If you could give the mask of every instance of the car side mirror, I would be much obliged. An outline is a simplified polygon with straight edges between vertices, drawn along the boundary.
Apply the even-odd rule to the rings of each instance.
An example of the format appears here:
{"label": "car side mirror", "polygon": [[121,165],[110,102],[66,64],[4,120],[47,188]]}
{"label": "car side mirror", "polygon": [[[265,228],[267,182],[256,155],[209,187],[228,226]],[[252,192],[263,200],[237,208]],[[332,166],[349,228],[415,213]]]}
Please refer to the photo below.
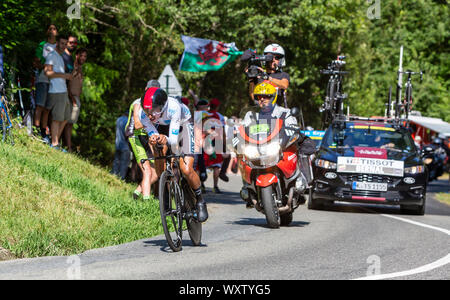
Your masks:
{"label": "car side mirror", "polygon": [[296,118],[300,116],[300,109],[296,107],[292,107],[294,108],[291,108],[290,113],[292,116],[296,117]]}

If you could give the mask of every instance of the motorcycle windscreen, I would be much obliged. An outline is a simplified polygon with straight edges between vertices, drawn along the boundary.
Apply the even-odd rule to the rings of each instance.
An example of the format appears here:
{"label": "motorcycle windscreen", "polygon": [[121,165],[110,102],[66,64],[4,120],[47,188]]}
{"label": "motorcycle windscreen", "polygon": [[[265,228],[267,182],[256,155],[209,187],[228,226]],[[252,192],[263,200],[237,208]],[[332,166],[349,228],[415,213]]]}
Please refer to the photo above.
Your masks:
{"label": "motorcycle windscreen", "polygon": [[263,119],[261,120],[257,120],[253,122],[246,126],[240,126],[239,133],[246,143],[257,144],[259,145],[274,141],[277,138],[279,138],[279,134],[283,126],[283,119],[273,119],[269,120]]}

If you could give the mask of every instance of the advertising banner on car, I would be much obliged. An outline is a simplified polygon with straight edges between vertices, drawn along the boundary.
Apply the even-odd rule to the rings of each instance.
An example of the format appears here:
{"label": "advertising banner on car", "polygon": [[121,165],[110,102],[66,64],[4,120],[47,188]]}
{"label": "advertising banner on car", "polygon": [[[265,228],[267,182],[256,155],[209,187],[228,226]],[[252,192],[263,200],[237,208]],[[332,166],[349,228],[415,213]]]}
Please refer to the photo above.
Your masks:
{"label": "advertising banner on car", "polygon": [[369,158],[357,157],[338,157],[337,164],[337,172],[348,173],[360,173],[393,176],[403,177],[404,167],[404,162],[402,161]]}

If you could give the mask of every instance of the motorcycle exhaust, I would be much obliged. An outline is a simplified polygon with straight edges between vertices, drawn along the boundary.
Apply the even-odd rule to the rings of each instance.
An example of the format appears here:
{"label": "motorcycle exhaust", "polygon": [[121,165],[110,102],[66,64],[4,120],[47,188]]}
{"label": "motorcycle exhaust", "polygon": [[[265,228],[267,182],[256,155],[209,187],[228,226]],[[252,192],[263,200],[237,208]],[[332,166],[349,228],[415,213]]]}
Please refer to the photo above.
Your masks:
{"label": "motorcycle exhaust", "polygon": [[293,211],[292,207],[292,203],[294,192],[294,187],[291,187],[289,191],[289,194],[287,204],[284,206],[279,208],[279,211],[280,215],[288,213]]}

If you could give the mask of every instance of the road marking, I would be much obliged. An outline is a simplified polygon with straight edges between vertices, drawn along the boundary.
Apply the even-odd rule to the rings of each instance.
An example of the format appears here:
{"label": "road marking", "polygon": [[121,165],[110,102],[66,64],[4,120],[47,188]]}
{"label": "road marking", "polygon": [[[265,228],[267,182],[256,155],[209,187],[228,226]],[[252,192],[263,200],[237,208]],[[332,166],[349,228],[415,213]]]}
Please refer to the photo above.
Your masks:
{"label": "road marking", "polygon": [[[432,270],[446,265],[450,263],[450,254],[447,254],[446,256],[432,263],[410,270],[399,272],[384,274],[370,276],[358,278],[353,280],[378,280],[406,276],[427,272]],[[430,229],[442,232],[450,236],[450,232],[449,230],[433,226],[418,222],[403,218],[384,214],[381,214],[381,216],[390,218],[398,220],[404,222]]]}
{"label": "road marking", "polygon": [[381,216],[382,216],[398,220],[409,223],[415,225],[442,232],[448,235],[450,235],[450,230],[448,230],[441,228],[433,226],[418,222],[403,218],[395,216],[385,214],[381,214]]}

